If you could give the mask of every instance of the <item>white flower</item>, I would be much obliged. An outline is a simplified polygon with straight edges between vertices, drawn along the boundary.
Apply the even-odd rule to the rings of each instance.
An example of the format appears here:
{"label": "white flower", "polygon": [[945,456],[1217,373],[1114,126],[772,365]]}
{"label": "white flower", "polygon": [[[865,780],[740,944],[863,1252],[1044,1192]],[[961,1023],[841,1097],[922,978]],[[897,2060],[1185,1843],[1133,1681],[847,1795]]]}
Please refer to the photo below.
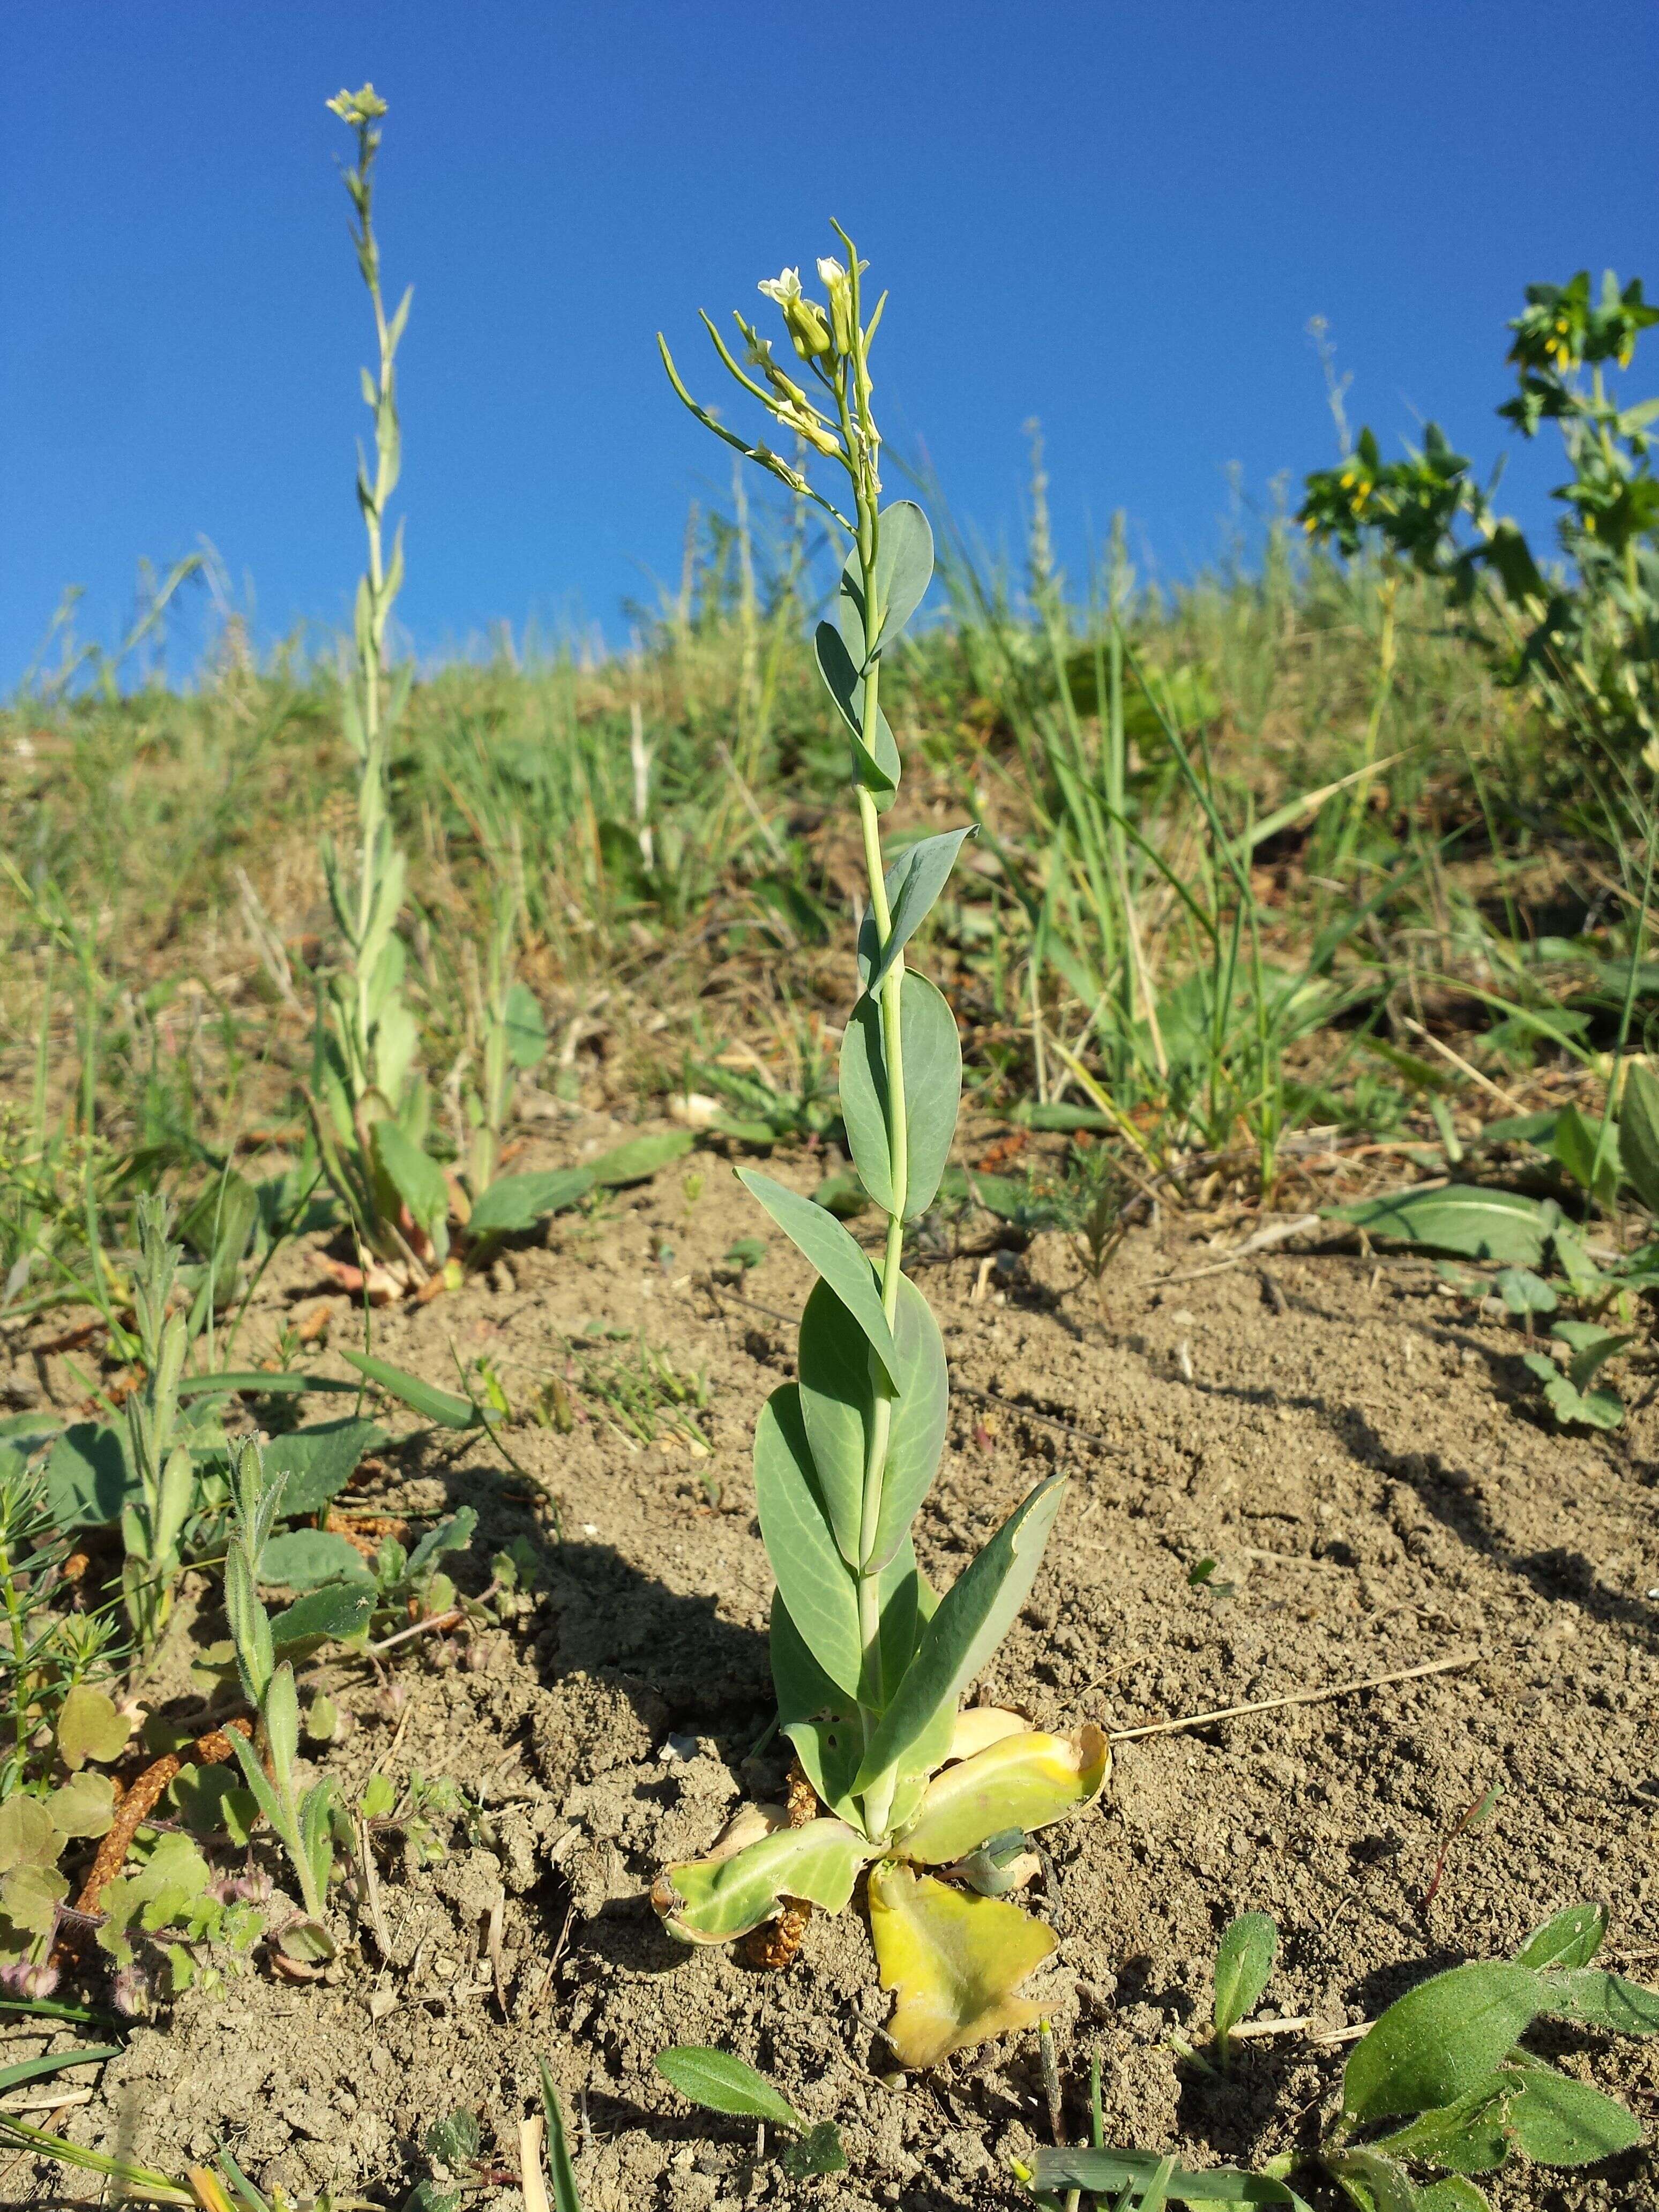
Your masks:
{"label": "white flower", "polygon": [[847,273],[837,259],[829,257],[819,257],[817,264],[819,278],[825,286],[832,288],[838,283],[844,280]]}
{"label": "white flower", "polygon": [[782,307],[786,307],[801,297],[801,286],[799,269],[786,268],[776,279],[760,280],[757,289]]}

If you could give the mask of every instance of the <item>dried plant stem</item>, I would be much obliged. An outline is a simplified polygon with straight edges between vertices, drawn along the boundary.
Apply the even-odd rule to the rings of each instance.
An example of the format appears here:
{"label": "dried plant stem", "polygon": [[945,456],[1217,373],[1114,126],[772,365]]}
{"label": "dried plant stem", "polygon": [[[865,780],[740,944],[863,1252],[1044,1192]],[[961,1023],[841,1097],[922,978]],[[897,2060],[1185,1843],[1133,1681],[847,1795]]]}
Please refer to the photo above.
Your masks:
{"label": "dried plant stem", "polygon": [[1115,1744],[1168,1734],[1221,1721],[1320,1701],[1467,1668],[1480,1655],[1468,1651],[1457,1656],[1372,1677],[1362,1678],[1318,1689],[1286,1693],[1273,1698],[1109,1733],[1109,1741]]}

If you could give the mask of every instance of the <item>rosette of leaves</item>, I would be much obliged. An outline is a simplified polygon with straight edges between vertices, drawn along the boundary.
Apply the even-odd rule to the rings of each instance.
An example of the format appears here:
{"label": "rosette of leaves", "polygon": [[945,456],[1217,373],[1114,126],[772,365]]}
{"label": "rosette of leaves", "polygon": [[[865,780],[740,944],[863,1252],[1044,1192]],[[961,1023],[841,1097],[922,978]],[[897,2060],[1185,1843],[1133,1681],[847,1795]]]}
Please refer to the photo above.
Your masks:
{"label": "rosette of leaves", "polygon": [[805,1909],[842,1911],[863,1876],[883,1984],[896,1996],[888,2037],[902,2063],[919,2066],[1036,2016],[1018,1987],[1054,1947],[1053,1935],[1004,1896],[1036,1867],[1026,1833],[1091,1802],[1107,1778],[1109,1749],[1097,1729],[1067,1738],[1035,1732],[1014,1714],[957,1709],[1030,1590],[1064,1492],[1059,1477],[1038,1485],[944,1595],[934,1592],[916,1563],[911,1525],[934,1476],[946,1431],[947,1368],[938,1323],[902,1267],[906,1230],[933,1202],[951,1147],[960,1096],[961,1049],[949,1004],[905,958],[970,830],[961,827],[908,844],[888,866],[880,828],[899,786],[902,762],[880,696],[884,665],[924,599],[933,573],[932,532],[919,506],[902,501],[882,508],[868,350],[885,298],[864,324],[860,262],[840,232],[849,260],[818,263],[827,302],[807,298],[793,270],[760,288],[781,307],[792,356],[787,367],[739,315],[746,369],[704,317],[725,367],[787,434],[845,471],[852,518],[764,444],[738,438],[690,398],[663,346],[675,390],[705,424],[821,507],[852,538],[834,617],[817,629],[817,662],[848,747],[870,898],[856,944],[859,993],[845,1027],[839,1083],[842,1117],[859,1180],[887,1224],[877,1265],[830,1211],[754,1170],[738,1170],[750,1192],[818,1273],[799,1330],[799,1381],[776,1390],[760,1417],[753,1459],[761,1530],[776,1582],[770,1648],[781,1724],[822,1812],[795,1825],[784,1808],[745,1808],[708,1856],[665,1869],[653,1899],[670,1930],[690,1943],[722,1942],[778,1921],[798,1928]]}

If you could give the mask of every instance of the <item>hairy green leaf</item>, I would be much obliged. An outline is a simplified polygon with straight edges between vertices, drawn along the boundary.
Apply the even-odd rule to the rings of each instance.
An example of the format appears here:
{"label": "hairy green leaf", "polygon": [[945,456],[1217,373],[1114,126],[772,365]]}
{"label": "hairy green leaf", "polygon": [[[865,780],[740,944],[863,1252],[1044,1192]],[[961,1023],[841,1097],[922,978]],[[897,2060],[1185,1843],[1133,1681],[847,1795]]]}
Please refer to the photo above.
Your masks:
{"label": "hairy green leaf", "polygon": [[653,2064],[672,2087],[693,2103],[728,2116],[762,2120],[798,2133],[805,2131],[806,2124],[791,2103],[757,2071],[732,2053],[702,2045],[675,2045],[657,2053]]}
{"label": "hairy green leaf", "polygon": [[1635,2117],[1618,2100],[1550,2067],[1524,2052],[1514,2054],[1519,2074],[1519,2091],[1510,2104],[1510,2124],[1516,2143],[1528,2157],[1541,2166],[1561,2166],[1588,2164],[1626,2150],[1641,2140],[1642,2130]]}
{"label": "hairy green leaf", "polygon": [[264,1547],[259,1570],[261,1583],[300,1590],[311,1589],[327,1583],[345,1579],[372,1579],[370,1571],[358,1550],[343,1535],[313,1528],[300,1528],[276,1534]]}
{"label": "hairy green leaf", "polygon": [[[1158,2154],[1132,2149],[1041,2147],[1033,2155],[1033,2187],[1045,2194],[1079,2187],[1116,2201],[1124,2190],[1133,2191],[1131,2203],[1138,2203],[1141,2191],[1164,2161]],[[1165,2186],[1169,2200],[1185,2204],[1298,2205],[1299,2200],[1284,2183],[1229,2167],[1191,2172],[1177,2166],[1171,2171]]]}
{"label": "hairy green leaf", "polygon": [[605,1152],[586,1165],[595,1185],[606,1188],[625,1188],[648,1180],[690,1152],[696,1141],[694,1133],[687,1129],[677,1129],[642,1136]]}
{"label": "hairy green leaf", "polygon": [[283,1518],[292,1519],[315,1514],[344,1488],[363,1456],[386,1441],[386,1432],[372,1420],[348,1419],[287,1431],[273,1437],[263,1453],[268,1480],[283,1480],[279,1511]]}
{"label": "hairy green leaf", "polygon": [[1516,2087],[1512,2077],[1500,2071],[1490,2075],[1451,2105],[1421,2112],[1402,2127],[1378,2139],[1374,2148],[1393,2157],[1407,2158],[1462,2173],[1476,2173],[1498,2170],[1510,2156],[1512,2146],[1508,2124],[1508,2103]]}
{"label": "hairy green leaf", "polygon": [[324,1584],[272,1618],[270,1625],[274,1658],[298,1656],[322,1641],[343,1641],[362,1632],[369,1625],[377,1596],[374,1581],[355,1577],[346,1582]]}
{"label": "hairy green leaf", "polygon": [[1578,1968],[1589,1966],[1606,1938],[1608,1913],[1604,1904],[1587,1902],[1568,1907],[1534,1930],[1516,1954],[1514,1963],[1536,1971]]}
{"label": "hairy green leaf", "polygon": [[1349,2056],[1343,2078],[1343,2109],[1350,2121],[1367,2121],[1452,2105],[1490,2075],[1544,2005],[1538,1977],[1522,1967],[1500,1962],[1472,1962],[1431,1978],[1389,2007]]}
{"label": "hairy green leaf", "polygon": [[1534,1269],[1542,1262],[1553,1218],[1540,1202],[1508,1191],[1451,1184],[1437,1189],[1405,1191],[1324,1209],[1325,1217],[1360,1228],[1371,1237],[1397,1240],[1467,1258],[1495,1261]]}
{"label": "hairy green leaf", "polygon": [[1540,2008],[1552,2017],[1571,2019],[1623,2033],[1641,2036],[1659,2034],[1659,1994],[1611,1972],[1589,1966],[1578,1968],[1551,1970],[1540,1976],[1543,2002]]}
{"label": "hairy green leaf", "polygon": [[574,1205],[595,1186],[593,1169],[580,1167],[525,1173],[497,1177],[473,1204],[466,1230],[471,1239],[526,1232],[543,1219]]}
{"label": "hairy green leaf", "polygon": [[1250,1911],[1237,1917],[1224,1931],[1218,1946],[1216,1962],[1214,2018],[1218,2041],[1224,2047],[1233,2029],[1260,2001],[1272,1972],[1278,1948],[1278,1931],[1274,1921],[1266,1913]]}

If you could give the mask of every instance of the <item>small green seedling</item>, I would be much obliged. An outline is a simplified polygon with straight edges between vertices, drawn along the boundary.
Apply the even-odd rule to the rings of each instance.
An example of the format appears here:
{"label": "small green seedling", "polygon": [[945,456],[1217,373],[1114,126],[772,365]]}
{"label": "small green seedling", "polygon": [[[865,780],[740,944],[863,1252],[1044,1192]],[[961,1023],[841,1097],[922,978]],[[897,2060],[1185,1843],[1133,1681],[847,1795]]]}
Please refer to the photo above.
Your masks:
{"label": "small green seedling", "polygon": [[1634,2147],[1642,2138],[1641,2124],[1621,2102],[1540,2059],[1520,2040],[1536,2022],[1549,2018],[1606,2032],[1659,2036],[1659,1995],[1592,1964],[1607,1933],[1606,1909],[1588,1903],[1566,1909],[1533,1932],[1511,1961],[1474,1961],[1430,1978],[1390,2006],[1353,2047],[1343,2071],[1340,2111],[1314,2152],[1282,2154],[1253,2173],[1228,2168],[1188,2172],[1155,2153],[1095,2148],[1040,2149],[1021,2173],[1035,2196],[1048,2203],[1059,2191],[1088,2191],[1112,2198],[1118,2212],[1146,2212],[1164,2203],[1279,2205],[1310,2212],[1294,2182],[1322,2172],[1360,2212],[1488,2212],[1489,2200],[1473,2177],[1498,2172],[1517,2156],[1546,2168],[1589,2166]]}
{"label": "small green seedling", "polygon": [[1543,1352],[1527,1354],[1523,1364],[1540,1382],[1545,1398],[1558,1423],[1564,1426],[1582,1425],[1609,1430],[1621,1425],[1626,1408],[1617,1389],[1605,1383],[1597,1386],[1595,1380],[1603,1364],[1634,1340],[1634,1332],[1622,1332],[1592,1322],[1561,1319],[1553,1323],[1552,1334],[1561,1341],[1568,1354],[1565,1373],[1554,1359]]}
{"label": "small green seedling", "polygon": [[765,1261],[769,1248],[766,1239],[759,1237],[744,1237],[733,1242],[723,1256],[724,1265],[737,1271],[738,1289],[742,1289],[749,1273]]}
{"label": "small green seedling", "polygon": [[1493,1815],[1503,1793],[1503,1784],[1496,1782],[1472,1801],[1443,1840],[1430,1881],[1425,1887],[1421,1901],[1420,1910],[1425,1919],[1443,1880],[1453,1844],[1461,1837],[1485,1825]]}
{"label": "small green seedling", "polygon": [[1216,2055],[1224,2072],[1231,2064],[1232,2032],[1260,2001],[1273,1971],[1278,1948],[1278,1929],[1269,1915],[1252,1911],[1236,1918],[1224,1933],[1218,1946],[1215,1970],[1214,2027]]}
{"label": "small green seedling", "polygon": [[846,2171],[848,2162],[839,2131],[833,2121],[811,2124],[764,2076],[736,2056],[706,2045],[671,2046],[656,2055],[657,2070],[689,2101],[726,2116],[752,2119],[786,2130],[797,2139],[778,2153],[784,2172],[796,2179]]}
{"label": "small green seedling", "polygon": [[807,296],[794,269],[759,288],[781,311],[790,359],[738,315],[745,368],[704,316],[722,364],[782,434],[845,471],[851,517],[763,441],[738,438],[691,398],[662,344],[673,387],[700,422],[819,508],[851,541],[832,619],[817,627],[817,660],[847,745],[868,886],[856,947],[859,991],[845,1026],[839,1071],[842,1116],[858,1180],[885,1224],[878,1267],[832,1211],[750,1168],[738,1170],[750,1192],[818,1273],[800,1324],[797,1380],[772,1394],[757,1425],[754,1465],[760,1529],[775,1580],[770,1651],[781,1722],[823,1814],[794,1825],[784,1807],[745,1807],[708,1856],[665,1869],[652,1897],[669,1930],[688,1942],[721,1942],[781,1920],[796,1942],[809,1910],[843,1911],[863,1875],[881,1982],[897,1999],[886,2034],[901,2063],[918,2067],[1038,2017],[1018,1988],[1054,1949],[1054,1936],[1001,1894],[1038,1868],[1024,1835],[1092,1802],[1105,1784],[1110,1757],[1102,1731],[1086,1726],[1071,1739],[1034,1732],[1015,1714],[957,1709],[1030,1593],[1065,1489],[1062,1477],[1040,1483],[941,1597],[918,1568],[910,1528],[939,1464],[947,1424],[948,1373],[939,1325],[903,1267],[906,1231],[934,1202],[954,1138],[961,1089],[960,1041],[948,1003],[905,959],[971,830],[922,836],[885,865],[880,819],[894,802],[902,764],[880,696],[884,672],[933,574],[933,532],[913,501],[882,507],[869,352],[886,300],[864,321],[861,261],[839,230],[848,261],[820,260],[825,302]]}
{"label": "small green seedling", "polygon": [[539,2177],[525,2172],[523,2188],[527,2212],[583,2212],[563,2112],[545,2059],[539,2062],[544,2136],[544,2154],[551,2193],[550,2199],[539,2198]]}

